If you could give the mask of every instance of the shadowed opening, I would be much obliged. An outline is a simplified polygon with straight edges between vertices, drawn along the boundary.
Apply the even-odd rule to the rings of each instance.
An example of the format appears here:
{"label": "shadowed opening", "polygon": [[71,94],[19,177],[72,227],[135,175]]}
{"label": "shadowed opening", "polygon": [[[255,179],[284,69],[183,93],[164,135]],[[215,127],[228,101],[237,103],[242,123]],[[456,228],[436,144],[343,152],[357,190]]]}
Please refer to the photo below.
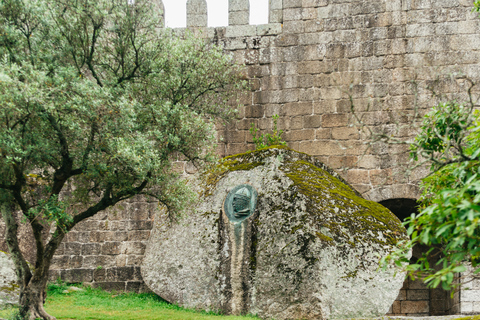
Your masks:
{"label": "shadowed opening", "polygon": [[[440,287],[433,289],[429,289],[420,278],[413,280],[406,278],[404,283],[395,302],[394,302],[387,315],[392,316],[436,316],[452,314],[455,301],[451,298],[450,293],[444,290]],[[400,198],[398,199],[390,199],[378,202],[391,211],[403,222],[413,213],[418,214],[418,202],[414,199]],[[409,263],[415,263],[424,253],[428,251],[429,247],[418,245],[413,248],[412,256]],[[438,256],[429,261],[430,265],[434,267],[439,258]]]}

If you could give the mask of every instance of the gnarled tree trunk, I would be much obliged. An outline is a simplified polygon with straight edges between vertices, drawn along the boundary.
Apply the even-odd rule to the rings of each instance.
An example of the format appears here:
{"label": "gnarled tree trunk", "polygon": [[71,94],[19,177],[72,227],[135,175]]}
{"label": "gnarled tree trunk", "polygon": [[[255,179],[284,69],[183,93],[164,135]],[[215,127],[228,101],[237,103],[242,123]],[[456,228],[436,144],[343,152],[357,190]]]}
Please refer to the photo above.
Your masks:
{"label": "gnarled tree trunk", "polygon": [[56,320],[56,318],[48,314],[44,309],[44,304],[46,297],[46,278],[44,282],[43,280],[37,281],[32,281],[21,290],[19,299],[20,307],[19,311],[20,315],[23,319],[34,320],[39,318],[46,320]]}
{"label": "gnarled tree trunk", "polygon": [[[17,235],[18,225],[15,219],[15,204],[3,193],[0,198],[0,208],[3,219],[6,225],[6,231],[5,238],[13,261],[15,265],[15,270],[20,291],[19,304],[19,312],[22,319],[29,320],[41,319],[46,320],[54,320],[56,318],[48,314],[44,309],[44,304],[46,296],[46,286],[48,278],[49,267],[55,251],[62,239],[63,235],[51,240],[47,246],[47,250],[42,250],[44,254],[37,256],[37,260],[35,264],[35,270],[33,275],[20,249]],[[38,247],[39,243],[37,243],[37,251]]]}

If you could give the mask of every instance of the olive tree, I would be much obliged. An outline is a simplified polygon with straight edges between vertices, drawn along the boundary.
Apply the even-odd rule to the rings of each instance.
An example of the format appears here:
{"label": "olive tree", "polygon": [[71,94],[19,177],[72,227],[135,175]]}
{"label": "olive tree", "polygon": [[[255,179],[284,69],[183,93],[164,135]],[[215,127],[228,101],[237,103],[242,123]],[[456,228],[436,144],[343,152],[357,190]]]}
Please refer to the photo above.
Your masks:
{"label": "olive tree", "polygon": [[[20,317],[27,319],[56,319],[44,311],[45,288],[52,259],[64,236],[80,222],[123,200],[139,195],[156,198],[173,213],[181,210],[193,195],[172,170],[172,159],[178,156],[199,163],[213,159],[216,138],[214,129],[217,121],[230,119],[235,112],[227,103],[243,85],[239,68],[219,48],[188,35],[180,38],[160,27],[160,13],[149,1],[137,0],[133,5],[124,0],[0,0],[0,208],[6,228],[5,238],[15,265],[20,289]],[[35,265],[30,268],[19,246],[17,213],[31,226],[36,249]]]}

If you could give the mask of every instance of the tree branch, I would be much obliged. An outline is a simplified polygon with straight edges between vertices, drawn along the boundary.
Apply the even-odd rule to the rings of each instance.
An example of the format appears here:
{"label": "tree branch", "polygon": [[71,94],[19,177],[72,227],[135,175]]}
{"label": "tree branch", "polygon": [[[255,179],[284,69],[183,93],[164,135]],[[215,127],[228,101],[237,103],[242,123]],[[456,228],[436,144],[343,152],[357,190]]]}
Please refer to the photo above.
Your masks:
{"label": "tree branch", "polygon": [[57,135],[61,148],[60,153],[62,157],[62,163],[61,167],[55,170],[53,187],[52,188],[51,194],[59,194],[63,187],[65,183],[71,176],[71,172],[73,164],[73,160],[71,158],[69,153],[68,142],[57,122],[53,115],[44,110],[44,114],[45,113],[50,124],[54,130]]}
{"label": "tree branch", "polygon": [[92,75],[95,79],[100,87],[104,87],[97,73],[96,72],[92,62],[93,61],[93,57],[95,53],[95,48],[98,36],[99,31],[103,25],[103,21],[99,22],[101,23],[96,23],[93,17],[90,17],[91,20],[93,25],[92,42],[90,46],[90,50],[86,63],[89,69],[92,73]]}

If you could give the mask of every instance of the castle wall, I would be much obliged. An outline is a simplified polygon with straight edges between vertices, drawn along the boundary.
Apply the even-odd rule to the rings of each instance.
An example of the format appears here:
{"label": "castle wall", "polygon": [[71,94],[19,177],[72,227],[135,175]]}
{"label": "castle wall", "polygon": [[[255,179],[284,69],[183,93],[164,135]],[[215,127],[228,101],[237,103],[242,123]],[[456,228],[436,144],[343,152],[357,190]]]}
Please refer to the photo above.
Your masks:
{"label": "castle wall", "polygon": [[[417,183],[427,172],[419,168],[408,179],[396,174],[409,155],[401,146],[367,148],[364,134],[358,132],[351,109],[350,96],[358,116],[373,130],[389,129],[393,133],[397,123],[407,124],[417,103],[423,110],[434,105],[425,85],[433,85],[441,92],[452,97],[461,97],[465,90],[465,84],[447,77],[436,77],[445,72],[460,72],[473,79],[480,79],[480,19],[471,10],[472,0],[270,0],[269,25],[248,25],[248,0],[230,0],[229,27],[207,28],[205,1],[189,0],[187,4],[187,25],[199,36],[206,37],[219,44],[239,63],[245,64],[251,90],[239,97],[240,106],[237,120],[218,130],[223,139],[218,152],[222,156],[243,152],[254,148],[249,130],[252,122],[264,133],[272,127],[272,115],[279,114],[279,127],[285,131],[284,138],[291,148],[313,155],[342,174],[344,178],[366,197],[375,201],[399,198],[417,199],[419,194]],[[84,222],[68,235],[58,252],[52,267],[52,279],[59,277],[67,281],[92,282],[110,289],[145,291],[139,271],[146,243],[150,233],[156,204],[137,199],[125,203]],[[176,165],[179,172],[190,173],[191,166],[180,162]],[[395,135],[406,140],[412,133],[407,127]],[[418,92],[414,91],[413,79],[418,85]],[[182,34],[186,29],[177,29],[177,33]]]}

